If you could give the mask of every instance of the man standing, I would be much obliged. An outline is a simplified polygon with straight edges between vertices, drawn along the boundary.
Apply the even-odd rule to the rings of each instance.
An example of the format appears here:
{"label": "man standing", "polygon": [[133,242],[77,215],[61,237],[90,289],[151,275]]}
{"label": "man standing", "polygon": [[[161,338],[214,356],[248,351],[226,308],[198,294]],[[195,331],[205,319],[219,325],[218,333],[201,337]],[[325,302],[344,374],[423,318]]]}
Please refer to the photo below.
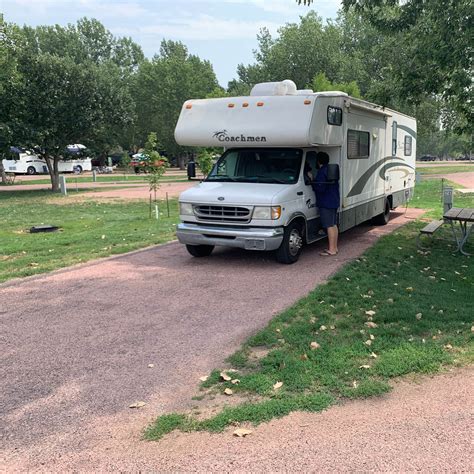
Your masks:
{"label": "man standing", "polygon": [[327,153],[319,151],[316,155],[316,165],[318,169],[313,186],[316,196],[316,203],[319,209],[321,224],[328,234],[329,248],[319,254],[323,256],[333,256],[338,254],[338,238],[337,215],[337,211],[340,205],[339,182],[335,181],[329,182],[328,177],[328,169],[329,157]]}

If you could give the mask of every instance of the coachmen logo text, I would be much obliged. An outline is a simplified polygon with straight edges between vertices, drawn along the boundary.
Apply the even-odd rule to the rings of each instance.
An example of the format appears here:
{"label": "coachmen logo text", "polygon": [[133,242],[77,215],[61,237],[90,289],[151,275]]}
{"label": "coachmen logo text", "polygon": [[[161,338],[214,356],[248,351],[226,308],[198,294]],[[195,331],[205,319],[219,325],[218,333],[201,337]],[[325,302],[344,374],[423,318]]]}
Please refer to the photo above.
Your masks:
{"label": "coachmen logo text", "polygon": [[226,129],[221,131],[214,132],[213,138],[217,138],[218,141],[223,142],[265,142],[267,141],[265,136],[245,136],[242,134],[238,136],[229,135]]}

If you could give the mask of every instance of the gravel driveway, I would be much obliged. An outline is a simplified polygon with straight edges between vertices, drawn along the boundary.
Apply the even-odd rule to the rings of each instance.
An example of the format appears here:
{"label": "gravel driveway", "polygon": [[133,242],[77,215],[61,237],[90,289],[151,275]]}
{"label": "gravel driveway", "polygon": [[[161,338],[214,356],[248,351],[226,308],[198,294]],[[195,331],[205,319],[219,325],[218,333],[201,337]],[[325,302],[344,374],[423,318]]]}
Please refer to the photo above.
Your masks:
{"label": "gravel driveway", "polygon": [[[421,211],[409,210],[408,214],[396,213],[389,226],[373,228],[364,225],[342,235],[339,256],[330,259],[317,255],[324,243],[308,247],[297,264],[289,266],[278,265],[269,254],[220,249],[208,259],[192,259],[181,245],[174,243],[0,285],[0,318],[2,383],[0,397],[3,418],[0,425],[1,442],[7,469],[43,469],[47,470],[80,469],[134,469],[139,466],[127,452],[143,450],[143,456],[139,455],[141,469],[159,468],[159,446],[150,460],[150,444],[140,441],[141,429],[162,412],[189,407],[190,397],[196,393],[198,378],[220,364],[251,334],[266,324],[272,316],[306,294],[347,262],[360,254],[380,236],[407,222],[408,218],[420,215]],[[144,401],[148,404],[138,411],[127,408],[135,401]],[[110,459],[120,460],[111,466]]]}

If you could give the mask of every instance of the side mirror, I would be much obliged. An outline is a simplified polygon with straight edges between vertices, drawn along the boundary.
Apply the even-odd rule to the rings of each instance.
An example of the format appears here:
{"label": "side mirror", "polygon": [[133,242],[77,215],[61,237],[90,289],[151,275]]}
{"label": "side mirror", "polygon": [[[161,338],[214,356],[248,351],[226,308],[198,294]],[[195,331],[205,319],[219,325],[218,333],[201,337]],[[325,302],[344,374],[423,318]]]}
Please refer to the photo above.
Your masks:
{"label": "side mirror", "polygon": [[328,181],[338,181],[340,176],[339,168],[339,164],[328,164],[327,177]]}

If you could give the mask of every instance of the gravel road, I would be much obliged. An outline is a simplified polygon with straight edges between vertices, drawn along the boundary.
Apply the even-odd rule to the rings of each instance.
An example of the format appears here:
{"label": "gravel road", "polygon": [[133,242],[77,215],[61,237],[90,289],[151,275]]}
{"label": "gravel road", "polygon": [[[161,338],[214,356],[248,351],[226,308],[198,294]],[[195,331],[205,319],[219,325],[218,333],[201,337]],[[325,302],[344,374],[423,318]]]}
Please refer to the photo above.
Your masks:
{"label": "gravel road", "polygon": [[[191,259],[181,245],[174,243],[0,285],[0,318],[2,383],[0,397],[3,418],[0,424],[4,469],[60,471],[67,469],[95,470],[116,469],[218,469],[251,468],[250,464],[223,465],[205,456],[208,435],[172,436],[162,444],[140,441],[142,428],[162,412],[190,407],[190,396],[196,393],[198,378],[217,366],[248,336],[265,325],[272,316],[306,294],[347,262],[360,254],[378,239],[422,212],[410,209],[408,214],[396,213],[389,226],[374,228],[362,226],[342,235],[339,256],[330,259],[317,255],[324,243],[307,248],[296,265],[280,266],[267,254],[221,249],[207,259]],[[331,438],[345,440],[347,453],[371,441],[362,433],[361,439],[350,438],[346,428],[352,420],[343,414],[334,423]],[[313,439],[293,438],[295,426],[288,426],[288,432],[276,433],[271,444],[261,440],[269,453],[291,449],[296,442],[313,444]],[[366,402],[366,418],[376,421],[370,407],[383,403],[379,400]],[[147,405],[138,411],[127,408],[135,401],[144,401]],[[429,426],[425,442],[436,441],[436,431]],[[197,440],[203,458],[185,439]],[[312,429],[322,435],[316,418],[311,417]],[[380,444],[380,433],[375,430],[369,433]],[[309,415],[292,415],[288,420],[305,418]],[[270,469],[280,468],[269,461],[265,465]],[[208,459],[202,464],[193,464],[194,459]],[[427,398],[422,395],[418,402],[424,406]],[[449,433],[457,439],[465,432]],[[411,431],[400,432],[400,440]],[[335,408],[320,417],[343,408]],[[391,419],[398,422],[396,411]],[[188,446],[188,453],[178,451]],[[283,469],[290,469],[290,464],[283,464]],[[403,418],[397,426],[402,430]],[[460,407],[462,394],[457,402]]]}

